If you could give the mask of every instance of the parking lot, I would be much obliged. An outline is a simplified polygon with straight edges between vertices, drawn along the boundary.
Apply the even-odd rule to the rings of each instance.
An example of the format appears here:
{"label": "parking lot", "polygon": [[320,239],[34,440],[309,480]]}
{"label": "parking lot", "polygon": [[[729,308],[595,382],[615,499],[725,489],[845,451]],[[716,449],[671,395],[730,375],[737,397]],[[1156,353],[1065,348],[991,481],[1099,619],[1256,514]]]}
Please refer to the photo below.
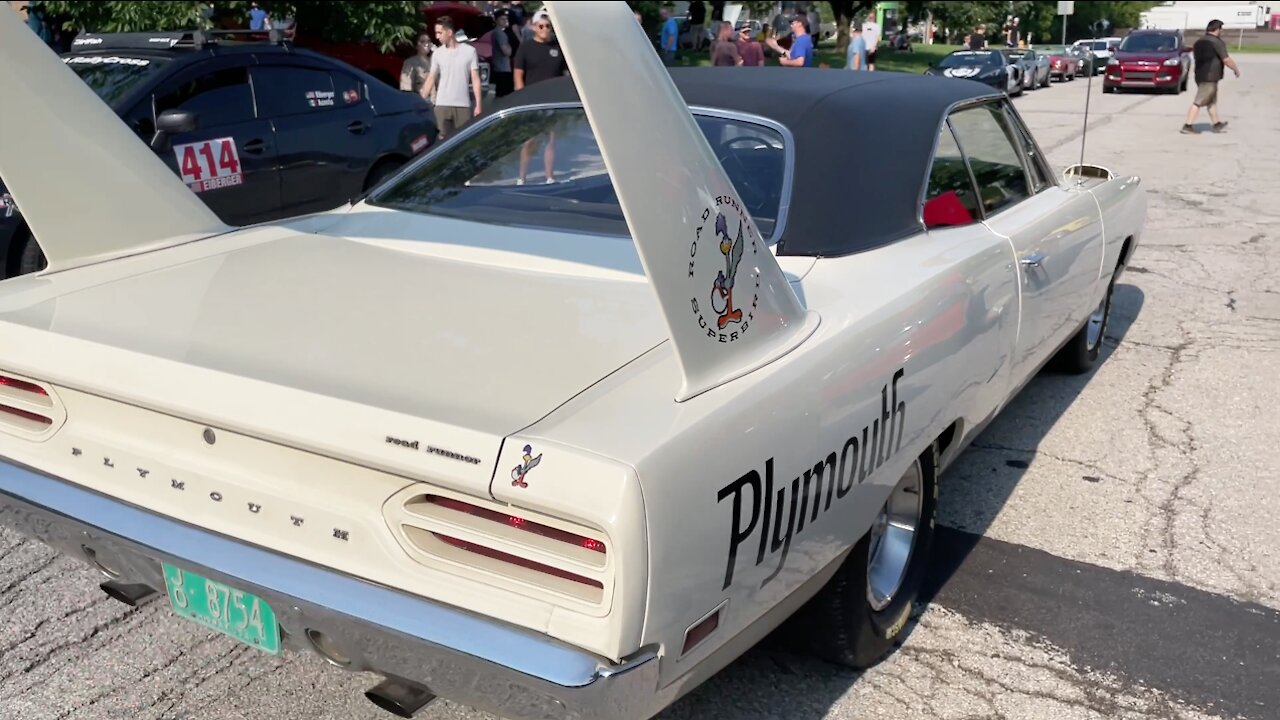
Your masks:
{"label": "parking lot", "polygon": [[[1245,77],[1223,81],[1221,102],[1229,133],[1178,134],[1192,94],[1104,93],[1094,77],[1085,160],[1142,177],[1150,199],[1146,235],[1117,292],[1101,366],[1088,376],[1043,375],[1026,388],[945,477],[933,583],[903,646],[886,663],[864,674],[841,671],[765,642],[660,716],[674,719],[991,718],[1072,720],[1090,718],[1276,718],[1280,709],[1280,536],[1271,518],[1280,516],[1279,470],[1273,456],[1280,409],[1280,215],[1274,199],[1280,191],[1280,55],[1236,56]],[[175,617],[163,597],[135,610],[104,596],[95,572],[0,529],[0,604],[8,621],[0,628],[0,717],[28,720],[386,718],[361,695],[377,678],[343,672],[311,654],[271,657]],[[1015,102],[1057,167],[1079,161],[1087,79],[1026,93]],[[440,700],[419,715],[430,720],[484,716]]]}

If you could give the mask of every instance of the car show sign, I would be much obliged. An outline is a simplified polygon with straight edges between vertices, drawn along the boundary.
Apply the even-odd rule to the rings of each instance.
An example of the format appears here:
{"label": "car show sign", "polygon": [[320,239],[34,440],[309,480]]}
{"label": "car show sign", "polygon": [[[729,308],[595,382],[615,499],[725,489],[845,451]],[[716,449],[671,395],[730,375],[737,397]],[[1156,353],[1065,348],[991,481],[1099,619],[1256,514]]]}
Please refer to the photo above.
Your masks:
{"label": "car show sign", "polygon": [[181,178],[195,193],[243,184],[243,175],[234,139],[230,137],[224,137],[173,146],[178,163]]}

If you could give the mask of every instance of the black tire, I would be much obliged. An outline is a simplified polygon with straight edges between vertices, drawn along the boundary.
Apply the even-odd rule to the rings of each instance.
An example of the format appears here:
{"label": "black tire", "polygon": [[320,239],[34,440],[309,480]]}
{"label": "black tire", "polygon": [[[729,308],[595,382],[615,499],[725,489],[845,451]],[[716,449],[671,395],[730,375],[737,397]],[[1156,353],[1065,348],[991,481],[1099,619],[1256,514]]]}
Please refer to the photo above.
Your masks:
{"label": "black tire", "polygon": [[793,617],[800,647],[828,662],[860,670],[876,665],[895,648],[909,620],[930,562],[929,558],[935,530],[937,509],[936,447],[930,446],[929,450],[917,459],[920,470],[922,502],[915,544],[899,589],[886,607],[876,612],[868,598],[868,574],[871,531],[861,538],[828,584]]}
{"label": "black tire", "polygon": [[24,275],[44,270],[47,266],[47,260],[41,249],[34,238],[29,232],[15,238],[22,244],[18,256],[16,275]]}
{"label": "black tire", "polygon": [[1097,312],[1092,313],[1078,331],[1059,351],[1053,359],[1054,366],[1065,373],[1082,374],[1091,370],[1095,365],[1105,338],[1111,307],[1115,281],[1119,274],[1117,270],[1110,279],[1105,296],[1100,304],[1101,314],[1101,325],[1098,329],[1097,338],[1092,346],[1089,342],[1091,320]]}
{"label": "black tire", "polygon": [[400,158],[384,158],[376,163],[370,170],[366,178],[363,189],[367,192],[388,177],[396,172],[404,165],[405,161]]}

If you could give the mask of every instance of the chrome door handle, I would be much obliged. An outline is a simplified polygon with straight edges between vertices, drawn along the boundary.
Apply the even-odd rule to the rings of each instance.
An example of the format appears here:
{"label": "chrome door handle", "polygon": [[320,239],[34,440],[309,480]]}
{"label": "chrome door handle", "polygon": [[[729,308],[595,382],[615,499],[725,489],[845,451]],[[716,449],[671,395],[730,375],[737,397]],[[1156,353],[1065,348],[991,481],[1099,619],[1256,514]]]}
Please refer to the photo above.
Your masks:
{"label": "chrome door handle", "polygon": [[1038,253],[1022,257],[1020,261],[1022,265],[1032,267],[1040,267],[1042,263],[1047,257],[1046,255]]}

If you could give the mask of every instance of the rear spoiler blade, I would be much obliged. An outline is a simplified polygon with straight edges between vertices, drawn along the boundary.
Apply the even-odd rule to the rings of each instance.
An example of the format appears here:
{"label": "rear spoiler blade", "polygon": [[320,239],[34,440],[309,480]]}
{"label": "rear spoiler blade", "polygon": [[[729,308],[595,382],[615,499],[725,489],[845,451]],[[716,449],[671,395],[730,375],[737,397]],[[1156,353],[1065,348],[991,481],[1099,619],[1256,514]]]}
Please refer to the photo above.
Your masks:
{"label": "rear spoiler blade", "polygon": [[[546,2],[547,7],[642,263],[664,314],[683,379],[675,399],[680,402],[763,367],[793,350],[816,330],[819,315],[802,307],[797,296],[634,15],[624,2]],[[627,82],[618,83],[621,70]]]}
{"label": "rear spoiler blade", "polygon": [[5,100],[4,127],[0,134],[0,174],[48,260],[48,271],[61,270],[196,239],[230,230],[125,124],[63,61],[11,12],[0,12],[0,96]]}

